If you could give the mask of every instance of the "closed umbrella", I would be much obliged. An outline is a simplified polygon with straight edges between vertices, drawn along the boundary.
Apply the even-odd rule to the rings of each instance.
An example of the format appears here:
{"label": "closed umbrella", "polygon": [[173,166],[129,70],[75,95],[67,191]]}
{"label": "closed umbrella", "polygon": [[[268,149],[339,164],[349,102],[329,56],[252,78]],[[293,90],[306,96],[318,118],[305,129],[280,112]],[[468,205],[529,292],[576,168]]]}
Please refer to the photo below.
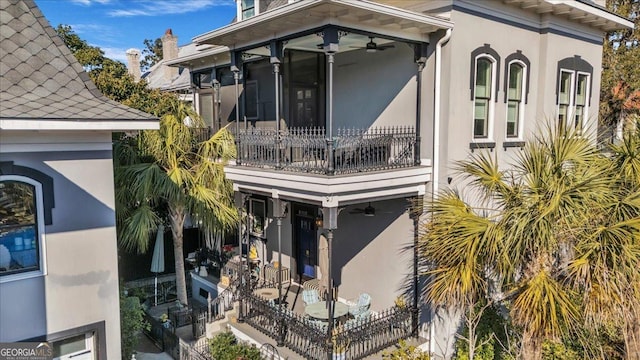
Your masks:
{"label": "closed umbrella", "polygon": [[150,271],[155,273],[154,296],[154,306],[157,306],[157,279],[158,273],[164,272],[165,268],[164,249],[164,227],[162,223],[158,227],[156,239],[153,254]]}

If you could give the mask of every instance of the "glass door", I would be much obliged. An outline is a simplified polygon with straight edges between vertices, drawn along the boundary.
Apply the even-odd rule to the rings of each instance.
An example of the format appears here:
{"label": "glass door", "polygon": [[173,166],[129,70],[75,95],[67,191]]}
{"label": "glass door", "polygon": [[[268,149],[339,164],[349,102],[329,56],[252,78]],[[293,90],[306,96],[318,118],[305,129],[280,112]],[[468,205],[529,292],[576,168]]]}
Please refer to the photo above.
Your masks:
{"label": "glass door", "polygon": [[316,230],[314,220],[314,218],[305,216],[296,215],[294,221],[295,238],[297,239],[297,251],[296,255],[297,273],[301,275],[302,278],[316,278],[317,253],[318,245],[317,246]]}

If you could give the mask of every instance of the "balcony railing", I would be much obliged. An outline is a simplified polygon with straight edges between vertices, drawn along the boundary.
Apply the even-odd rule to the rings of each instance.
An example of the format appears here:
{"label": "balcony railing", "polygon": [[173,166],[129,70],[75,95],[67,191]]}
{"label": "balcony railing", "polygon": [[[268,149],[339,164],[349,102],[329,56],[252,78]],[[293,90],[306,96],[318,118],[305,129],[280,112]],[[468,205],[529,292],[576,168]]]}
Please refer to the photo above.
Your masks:
{"label": "balcony railing", "polygon": [[412,335],[412,314],[415,310],[410,307],[393,307],[375,314],[348,327],[339,325],[330,335],[326,326],[319,325],[307,317],[298,314],[284,307],[279,309],[277,304],[266,300],[252,293],[250,288],[246,287],[241,290],[244,301],[243,306],[240,311],[244,311],[244,320],[253,327],[275,340],[281,339],[285,346],[308,359],[315,360],[324,360],[331,357],[338,350],[333,347],[339,344],[345,355],[344,359],[351,360],[361,359],[387,348]]}
{"label": "balcony railing", "polygon": [[329,140],[324,128],[292,128],[278,131],[274,129],[252,128],[242,130],[237,134],[238,156],[238,163],[243,166],[280,169],[287,171],[302,172],[329,175],[375,171],[416,166],[416,146],[417,138],[414,128],[405,126],[362,129],[336,129],[333,139]]}

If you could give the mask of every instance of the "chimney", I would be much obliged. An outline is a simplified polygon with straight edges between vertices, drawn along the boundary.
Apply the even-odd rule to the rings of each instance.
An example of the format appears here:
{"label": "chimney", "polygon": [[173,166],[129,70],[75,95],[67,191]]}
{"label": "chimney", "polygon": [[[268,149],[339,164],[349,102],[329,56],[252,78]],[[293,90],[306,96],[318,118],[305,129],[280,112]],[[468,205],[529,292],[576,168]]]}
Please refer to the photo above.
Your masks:
{"label": "chimney", "polygon": [[140,55],[140,50],[133,48],[126,51],[127,61],[127,65],[128,73],[133,77],[135,82],[138,82],[141,78]]}
{"label": "chimney", "polygon": [[[163,56],[163,60],[166,61],[172,60],[178,57],[178,46],[177,44],[178,38],[174,36],[171,29],[167,29],[164,34],[162,38]],[[169,83],[178,76],[178,67],[170,67],[164,64],[163,65],[163,69],[164,79],[166,83]]]}

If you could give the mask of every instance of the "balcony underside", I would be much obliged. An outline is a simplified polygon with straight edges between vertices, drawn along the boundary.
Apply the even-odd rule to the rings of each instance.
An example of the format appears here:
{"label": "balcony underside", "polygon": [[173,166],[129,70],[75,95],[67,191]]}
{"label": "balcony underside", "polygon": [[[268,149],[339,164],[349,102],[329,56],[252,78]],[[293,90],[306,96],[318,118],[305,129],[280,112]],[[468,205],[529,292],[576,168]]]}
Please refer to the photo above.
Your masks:
{"label": "balcony underside", "polygon": [[378,200],[402,197],[425,195],[425,183],[431,181],[431,167],[429,163],[420,166],[382,171],[329,176],[313,174],[304,174],[272,169],[266,169],[232,165],[225,167],[226,177],[233,182],[235,191],[263,194],[268,196],[285,200],[299,201],[329,207],[342,206],[361,202],[372,199]]}

